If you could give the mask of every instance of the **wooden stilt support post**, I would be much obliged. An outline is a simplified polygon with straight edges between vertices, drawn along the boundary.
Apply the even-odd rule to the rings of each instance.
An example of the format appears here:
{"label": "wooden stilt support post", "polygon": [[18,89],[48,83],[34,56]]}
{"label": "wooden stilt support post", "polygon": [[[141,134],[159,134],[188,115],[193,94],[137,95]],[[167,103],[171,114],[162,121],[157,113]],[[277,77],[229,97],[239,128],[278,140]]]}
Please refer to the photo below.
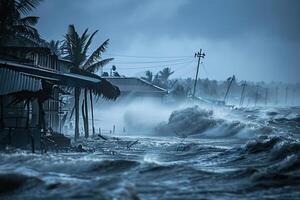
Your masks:
{"label": "wooden stilt support post", "polygon": [[0,96],[0,107],[1,111],[0,116],[0,127],[4,127],[4,109],[3,111],[4,107],[3,96]]}
{"label": "wooden stilt support post", "polygon": [[29,129],[29,124],[30,110],[30,104],[29,106],[30,102],[31,101],[27,101],[26,103],[27,109],[26,123],[26,129]]}
{"label": "wooden stilt support post", "polygon": [[92,130],[93,138],[95,135],[95,131],[94,120],[94,116],[93,101],[92,90],[90,90],[90,99],[91,109],[92,123]]}
{"label": "wooden stilt support post", "polygon": [[79,110],[80,92],[81,94],[80,88],[75,88],[75,107],[74,105],[75,109],[75,125],[74,123],[75,129],[75,142],[79,137]]}
{"label": "wooden stilt support post", "polygon": [[86,88],[84,91],[84,105],[85,117],[85,121],[84,119],[85,127],[84,125],[85,129],[85,137],[88,138],[89,136],[89,128],[88,113],[88,99],[87,95],[88,91]]}

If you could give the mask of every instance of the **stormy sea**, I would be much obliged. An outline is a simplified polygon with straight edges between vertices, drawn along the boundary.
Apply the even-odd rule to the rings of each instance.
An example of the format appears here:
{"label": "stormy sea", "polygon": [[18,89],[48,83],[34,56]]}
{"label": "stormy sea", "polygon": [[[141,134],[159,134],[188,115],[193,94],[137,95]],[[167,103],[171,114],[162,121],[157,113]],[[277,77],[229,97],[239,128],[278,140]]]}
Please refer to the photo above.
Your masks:
{"label": "stormy sea", "polygon": [[96,136],[87,140],[78,141],[75,145],[82,144],[84,151],[69,150],[56,152],[52,151],[42,154],[38,153],[33,154],[28,150],[8,149],[0,154],[0,199],[146,199],[247,199],[251,200],[272,199],[300,199],[300,107],[268,108],[261,107],[245,108],[203,108],[199,106],[190,106],[172,111],[166,120],[156,124],[152,134],[144,134],[142,128],[132,134],[125,134]]}

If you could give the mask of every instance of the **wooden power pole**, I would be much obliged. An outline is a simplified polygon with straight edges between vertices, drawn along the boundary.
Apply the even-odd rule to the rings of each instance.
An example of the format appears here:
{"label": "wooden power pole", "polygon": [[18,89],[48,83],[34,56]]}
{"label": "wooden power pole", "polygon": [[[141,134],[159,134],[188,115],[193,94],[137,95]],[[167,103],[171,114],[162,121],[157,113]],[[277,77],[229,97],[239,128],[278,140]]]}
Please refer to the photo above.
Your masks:
{"label": "wooden power pole", "polygon": [[246,82],[242,84],[242,90],[240,100],[240,105],[239,103],[240,107],[242,107],[244,101],[245,95],[245,89],[247,84],[246,83]]}
{"label": "wooden power pole", "polygon": [[202,53],[202,49],[200,49],[200,51],[196,53],[195,54],[195,58],[198,58],[198,61],[196,75],[194,85],[192,97],[196,97],[195,96],[196,89],[198,76],[200,61],[200,59],[205,57],[205,53]]}

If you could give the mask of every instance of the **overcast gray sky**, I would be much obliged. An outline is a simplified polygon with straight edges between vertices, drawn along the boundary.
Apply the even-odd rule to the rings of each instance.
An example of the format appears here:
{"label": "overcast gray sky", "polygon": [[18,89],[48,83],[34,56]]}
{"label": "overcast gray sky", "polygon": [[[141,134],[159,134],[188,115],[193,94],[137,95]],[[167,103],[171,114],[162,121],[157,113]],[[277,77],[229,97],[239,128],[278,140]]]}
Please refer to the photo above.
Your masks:
{"label": "overcast gray sky", "polygon": [[[102,57],[115,57],[114,62],[121,74],[129,76],[141,76],[146,69],[155,72],[166,66],[171,67],[175,72],[173,77],[193,77],[196,69],[196,60],[193,56],[201,47],[207,55],[200,67],[200,77],[220,80],[224,80],[234,73],[239,80],[267,81],[300,82],[300,67],[299,63],[300,55],[300,1],[296,0],[83,0],[45,0],[34,13],[40,17],[38,28],[42,36],[46,39],[62,40],[69,24],[74,24],[81,33],[86,27],[91,31],[100,30],[94,41],[94,47],[109,37],[111,41],[108,51]],[[110,68],[109,64],[106,69]]]}

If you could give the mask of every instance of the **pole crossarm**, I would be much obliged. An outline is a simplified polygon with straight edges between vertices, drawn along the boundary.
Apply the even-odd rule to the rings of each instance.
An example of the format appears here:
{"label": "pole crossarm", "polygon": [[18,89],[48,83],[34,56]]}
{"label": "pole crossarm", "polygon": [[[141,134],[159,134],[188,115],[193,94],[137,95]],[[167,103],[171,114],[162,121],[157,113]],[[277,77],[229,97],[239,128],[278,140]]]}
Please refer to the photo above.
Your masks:
{"label": "pole crossarm", "polygon": [[199,67],[201,58],[204,58],[205,57],[205,53],[202,53],[202,49],[200,49],[200,51],[195,53],[195,56],[193,57],[198,58],[197,68],[195,80],[194,85],[193,92],[192,96],[195,97],[196,88],[197,84],[198,75],[199,71]]}

